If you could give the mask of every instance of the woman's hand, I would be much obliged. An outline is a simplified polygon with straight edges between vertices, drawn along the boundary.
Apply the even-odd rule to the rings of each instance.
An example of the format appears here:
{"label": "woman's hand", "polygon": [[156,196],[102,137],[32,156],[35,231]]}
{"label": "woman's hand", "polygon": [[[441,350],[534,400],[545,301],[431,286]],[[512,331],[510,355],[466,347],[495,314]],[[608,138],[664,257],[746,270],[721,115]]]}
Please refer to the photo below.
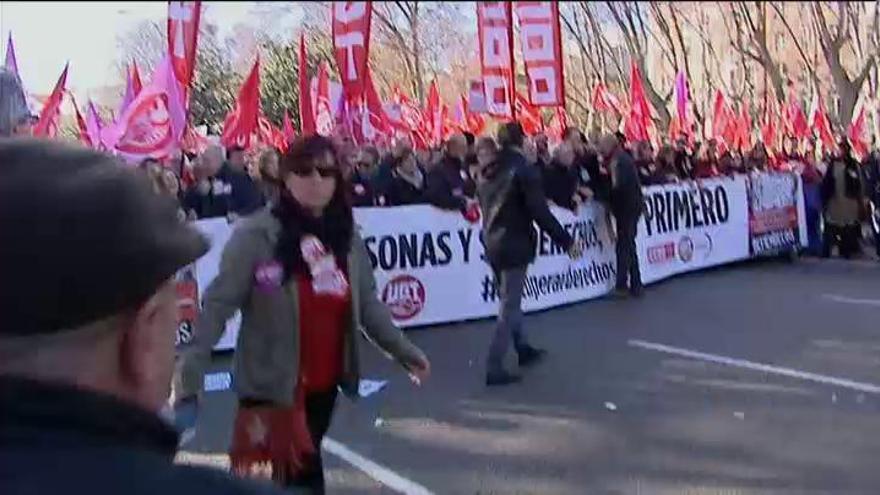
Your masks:
{"label": "woman's hand", "polygon": [[414,362],[404,365],[408,372],[413,383],[420,386],[425,381],[429,378],[431,369],[430,363],[427,357],[421,352]]}

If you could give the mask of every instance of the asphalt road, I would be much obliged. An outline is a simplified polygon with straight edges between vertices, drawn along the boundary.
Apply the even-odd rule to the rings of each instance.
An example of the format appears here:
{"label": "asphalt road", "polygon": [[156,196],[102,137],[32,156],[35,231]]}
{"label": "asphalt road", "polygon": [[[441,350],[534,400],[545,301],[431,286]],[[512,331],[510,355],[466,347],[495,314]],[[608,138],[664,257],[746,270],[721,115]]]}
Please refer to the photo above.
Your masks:
{"label": "asphalt road", "polygon": [[[378,481],[334,454],[325,454],[330,494],[373,494],[398,493],[382,484],[390,471],[409,481],[410,493],[461,494],[874,494],[880,486],[880,263],[803,260],[795,264],[773,261],[751,262],[675,278],[648,288],[645,299],[634,301],[595,300],[526,317],[533,343],[550,351],[550,360],[527,372],[523,384],[493,390],[483,386],[484,356],[492,332],[492,321],[414,330],[408,334],[433,360],[433,378],[421,388],[414,387],[400,371],[368,346],[364,346],[364,378],[390,380],[386,389],[355,404],[342,400],[329,435],[345,447],[388,469],[367,469]],[[223,464],[235,400],[228,391],[209,394],[196,438],[184,455],[189,461]],[[228,356],[216,360],[217,369],[228,367]]]}

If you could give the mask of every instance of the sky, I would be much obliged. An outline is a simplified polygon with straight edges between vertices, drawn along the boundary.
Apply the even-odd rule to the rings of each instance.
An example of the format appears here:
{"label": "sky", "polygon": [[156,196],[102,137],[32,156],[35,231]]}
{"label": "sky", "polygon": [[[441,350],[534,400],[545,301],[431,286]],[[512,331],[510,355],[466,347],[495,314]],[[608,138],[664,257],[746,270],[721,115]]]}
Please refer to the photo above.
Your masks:
{"label": "sky", "polygon": [[[167,13],[167,3],[162,1],[148,2],[20,2],[1,0],[0,5],[0,44],[2,48],[0,55],[4,57],[8,36],[12,33],[20,73],[27,92],[35,94],[48,94],[57,80],[66,62],[70,62],[67,87],[80,97],[88,97],[91,90],[117,80],[118,76],[115,66],[118,56],[117,37],[132,29],[142,20],[152,20],[164,25]],[[203,22],[211,22],[217,25],[222,36],[237,23],[254,21],[254,2],[203,2]]]}

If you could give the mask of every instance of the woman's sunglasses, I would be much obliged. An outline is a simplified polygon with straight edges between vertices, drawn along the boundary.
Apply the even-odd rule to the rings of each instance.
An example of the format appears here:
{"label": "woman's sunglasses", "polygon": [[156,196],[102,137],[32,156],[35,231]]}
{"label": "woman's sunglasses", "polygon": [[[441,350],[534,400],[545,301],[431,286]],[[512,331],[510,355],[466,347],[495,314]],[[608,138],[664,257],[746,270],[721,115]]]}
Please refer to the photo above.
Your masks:
{"label": "woman's sunglasses", "polygon": [[335,178],[337,175],[337,171],[335,168],[327,167],[300,166],[298,167],[293,167],[291,171],[296,175],[304,178],[312,176],[316,170],[318,175],[323,178]]}

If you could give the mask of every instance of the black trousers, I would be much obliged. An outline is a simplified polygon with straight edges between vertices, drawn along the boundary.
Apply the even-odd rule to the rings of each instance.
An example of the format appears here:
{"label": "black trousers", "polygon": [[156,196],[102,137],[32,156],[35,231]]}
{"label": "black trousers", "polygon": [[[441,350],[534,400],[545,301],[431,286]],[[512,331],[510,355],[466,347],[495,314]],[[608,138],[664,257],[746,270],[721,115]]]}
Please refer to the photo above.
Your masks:
{"label": "black trousers", "polygon": [[857,223],[843,226],[826,223],[824,227],[823,236],[823,257],[829,257],[833,246],[838,245],[840,257],[849,258],[861,252],[861,248],[859,243],[861,238],[861,226]]}
{"label": "black trousers", "polygon": [[325,494],[325,483],[321,451],[321,443],[330,426],[338,392],[335,387],[332,391],[308,394],[305,400],[307,425],[316,449],[316,458],[311,470],[301,473],[292,479],[288,486],[299,488],[307,488],[311,494],[320,495]]}
{"label": "black trousers", "polygon": [[632,291],[639,291],[642,287],[642,283],[635,240],[639,216],[627,214],[614,214],[617,226],[617,232],[616,255],[617,259],[616,288],[624,290],[628,288]]}

